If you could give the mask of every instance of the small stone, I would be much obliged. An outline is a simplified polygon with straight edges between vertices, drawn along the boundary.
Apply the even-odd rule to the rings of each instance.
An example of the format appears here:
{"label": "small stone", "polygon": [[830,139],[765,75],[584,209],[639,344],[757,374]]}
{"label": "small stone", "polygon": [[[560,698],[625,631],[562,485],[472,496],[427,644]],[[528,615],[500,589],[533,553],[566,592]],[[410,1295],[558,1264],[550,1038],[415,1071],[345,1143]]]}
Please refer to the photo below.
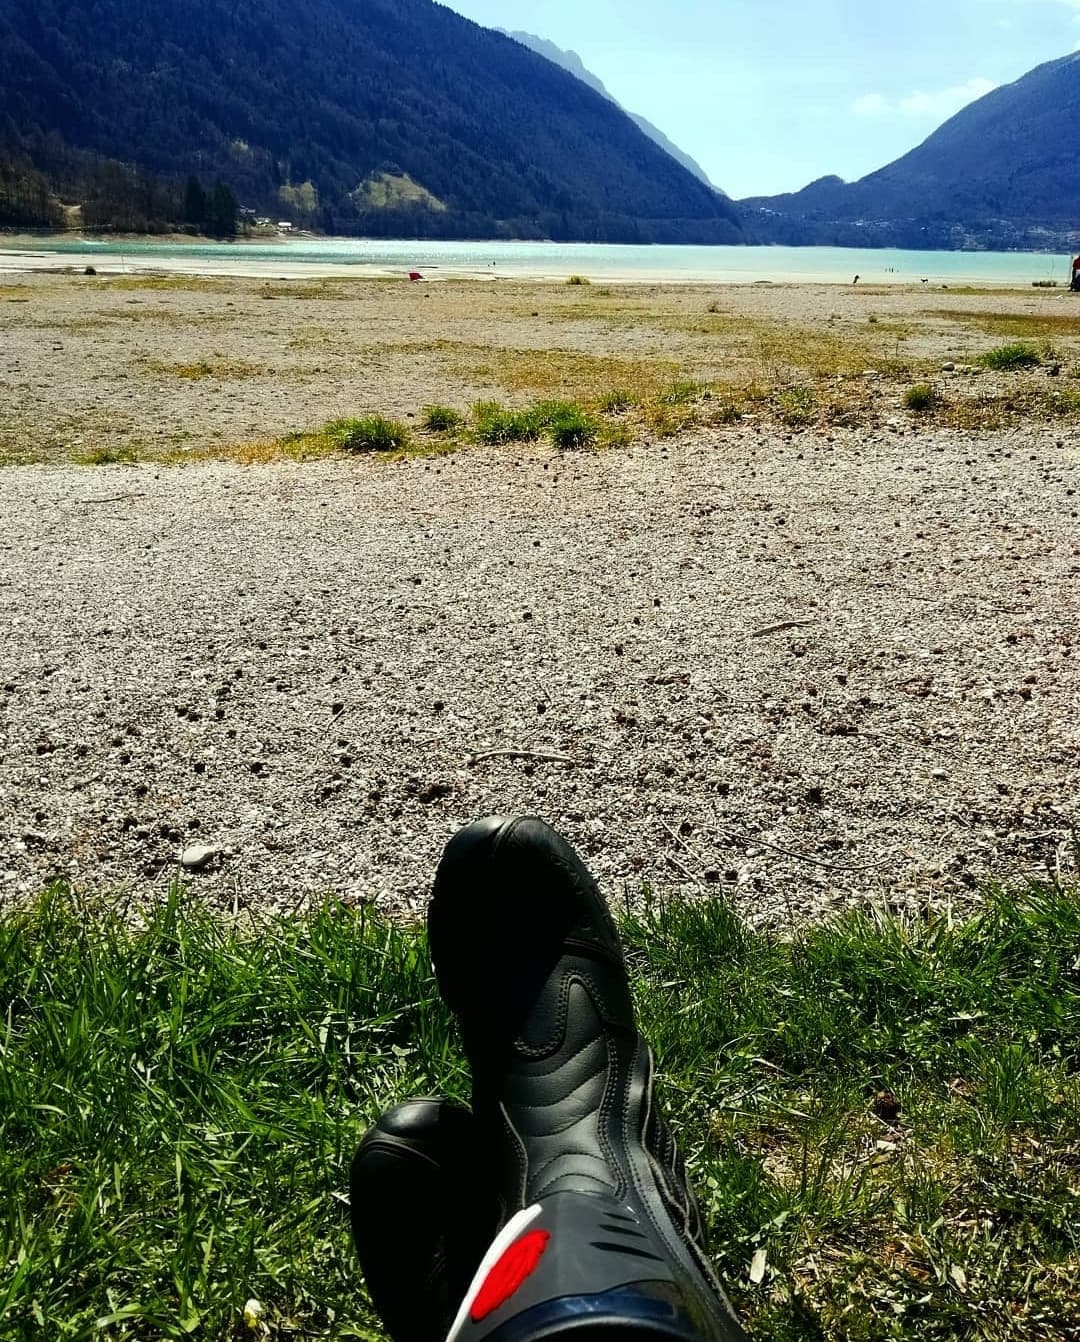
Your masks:
{"label": "small stone", "polygon": [[218,855],[219,849],[204,845],[194,845],[184,849],[181,858],[181,865],[186,871],[199,872],[206,868]]}

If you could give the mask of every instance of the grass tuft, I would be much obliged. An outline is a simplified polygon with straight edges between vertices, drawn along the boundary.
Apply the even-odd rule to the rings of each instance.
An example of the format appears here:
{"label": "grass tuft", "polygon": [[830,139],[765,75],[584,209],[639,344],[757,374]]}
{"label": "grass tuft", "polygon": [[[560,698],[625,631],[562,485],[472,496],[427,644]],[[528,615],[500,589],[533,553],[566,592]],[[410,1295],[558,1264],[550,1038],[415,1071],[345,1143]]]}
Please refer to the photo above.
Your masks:
{"label": "grass tuft", "polygon": [[935,387],[928,383],[919,383],[908,388],[904,395],[904,402],[907,408],[917,413],[925,413],[937,407],[940,402],[940,396]]}
{"label": "grass tuft", "polygon": [[816,417],[817,401],[813,388],[803,383],[781,390],[777,398],[780,417],[783,423],[792,427],[803,427],[813,423]]}
{"label": "grass tuft", "polygon": [[571,403],[561,405],[557,404],[548,412],[547,427],[553,445],[560,450],[575,450],[590,446],[596,441],[600,429],[595,421],[578,406]]}
{"label": "grass tuft", "polygon": [[987,351],[977,357],[976,362],[982,366],[997,371],[1010,371],[1037,366],[1043,361],[1040,353],[1034,346],[1021,342],[1013,342]]}
{"label": "grass tuft", "polygon": [[459,411],[453,408],[439,405],[428,405],[422,408],[421,417],[422,426],[429,431],[438,432],[449,432],[459,429],[464,424],[464,418]]}
{"label": "grass tuft", "polygon": [[598,407],[603,413],[618,415],[624,414],[639,404],[638,398],[630,391],[623,389],[614,389],[605,393],[599,398]]}
{"label": "grass tuft", "polygon": [[138,452],[132,445],[112,444],[94,447],[85,452],[73,455],[71,459],[74,464],[95,466],[117,464],[130,464],[138,461]]}
{"label": "grass tuft", "polygon": [[693,403],[709,397],[709,389],[706,384],[692,380],[677,380],[664,390],[660,398],[663,403],[669,405],[684,405]]}
{"label": "grass tuft", "polygon": [[565,283],[569,286],[587,286],[591,285],[591,280],[586,276],[579,274],[571,274]]}
{"label": "grass tuft", "polygon": [[336,447],[352,453],[377,453],[397,451],[407,447],[410,441],[408,429],[397,421],[390,420],[380,415],[371,415],[358,418],[340,419],[327,424],[323,432],[326,438]]}
{"label": "grass tuft", "polygon": [[501,444],[511,442],[534,441],[540,437],[543,426],[541,419],[534,411],[509,409],[498,402],[487,401],[476,403],[472,408],[475,435],[478,441],[487,444]]}

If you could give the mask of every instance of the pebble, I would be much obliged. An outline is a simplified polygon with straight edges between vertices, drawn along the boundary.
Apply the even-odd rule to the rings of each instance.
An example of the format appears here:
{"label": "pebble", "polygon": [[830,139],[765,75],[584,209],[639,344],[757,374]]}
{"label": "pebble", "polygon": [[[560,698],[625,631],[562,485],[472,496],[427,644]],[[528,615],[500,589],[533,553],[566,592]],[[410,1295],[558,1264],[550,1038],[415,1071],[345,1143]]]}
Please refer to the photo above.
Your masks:
{"label": "pebble", "polygon": [[219,848],[203,845],[194,845],[184,849],[181,856],[181,866],[186,870],[193,872],[199,872],[209,865],[219,854]]}

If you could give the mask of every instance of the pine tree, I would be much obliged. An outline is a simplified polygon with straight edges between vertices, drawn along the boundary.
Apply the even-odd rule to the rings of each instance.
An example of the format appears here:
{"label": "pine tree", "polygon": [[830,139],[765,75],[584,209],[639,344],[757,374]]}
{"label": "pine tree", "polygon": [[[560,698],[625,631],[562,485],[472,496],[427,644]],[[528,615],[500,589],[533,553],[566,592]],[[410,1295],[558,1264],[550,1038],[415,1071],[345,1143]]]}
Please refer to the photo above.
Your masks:
{"label": "pine tree", "polygon": [[216,236],[234,236],[237,228],[237,203],[232,191],[219,179],[214,185],[208,201],[208,222],[211,232]]}
{"label": "pine tree", "polygon": [[199,228],[207,222],[208,212],[208,203],[207,196],[200,182],[195,176],[190,176],[187,182],[184,195],[183,210],[183,222]]}

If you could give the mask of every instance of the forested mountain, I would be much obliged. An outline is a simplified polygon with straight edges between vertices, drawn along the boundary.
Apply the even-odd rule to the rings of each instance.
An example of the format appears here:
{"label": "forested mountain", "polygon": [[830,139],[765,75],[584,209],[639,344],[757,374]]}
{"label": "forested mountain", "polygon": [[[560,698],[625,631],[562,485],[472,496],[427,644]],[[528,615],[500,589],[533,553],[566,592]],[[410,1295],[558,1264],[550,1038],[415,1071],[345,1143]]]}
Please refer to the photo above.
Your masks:
{"label": "forested mountain", "polygon": [[58,180],[76,176],[97,160],[120,161],[179,184],[190,175],[227,184],[243,206],[331,231],[458,237],[526,236],[592,240],[729,242],[742,240],[735,207],[662,152],[610,101],[514,41],[473,24],[430,0],[114,0],[0,0],[0,159],[30,165]]}
{"label": "forested mountain", "polygon": [[[621,106],[605,86],[602,80],[586,67],[577,52],[561,49],[555,43],[527,32],[515,30],[506,32],[508,36],[563,68],[610,100]],[[681,149],[662,131],[643,116],[628,111],[627,114],[647,136],[707,185],[713,185],[705,171],[691,156]]]}
{"label": "forested mountain", "polygon": [[850,185],[835,177],[823,178],[795,194],[745,200],[747,229],[770,241],[915,246],[1001,245],[1036,246],[1048,240],[1063,241],[1080,223],[1080,55],[1075,54],[1038,67],[1013,84],[996,89],[959,112],[910,154]]}

